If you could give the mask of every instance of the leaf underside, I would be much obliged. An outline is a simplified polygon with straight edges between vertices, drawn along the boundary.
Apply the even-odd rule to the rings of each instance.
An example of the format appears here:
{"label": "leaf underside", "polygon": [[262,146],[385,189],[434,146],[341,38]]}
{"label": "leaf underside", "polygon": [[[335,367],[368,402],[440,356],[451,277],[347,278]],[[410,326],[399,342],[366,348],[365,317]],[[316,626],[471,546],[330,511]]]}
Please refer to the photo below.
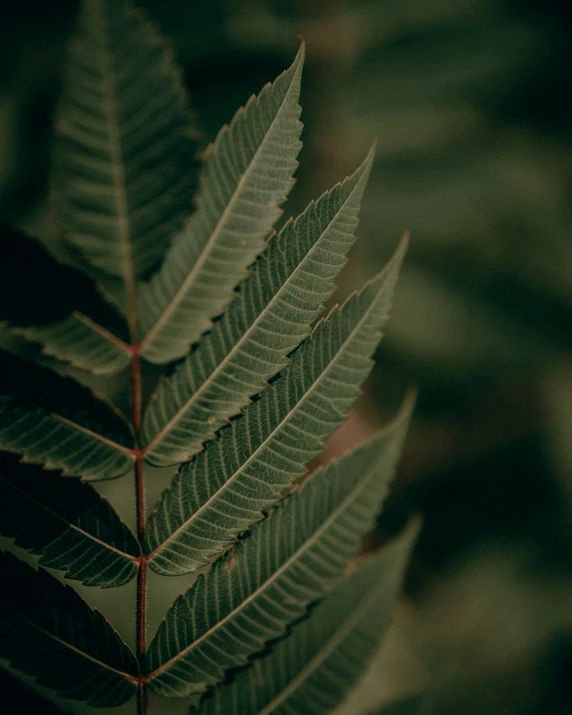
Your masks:
{"label": "leaf underside", "polygon": [[89,264],[130,284],[138,277],[144,277],[162,258],[172,236],[191,212],[197,174],[195,156],[197,149],[186,107],[186,98],[179,71],[173,66],[171,53],[150,23],[126,0],[90,0],[81,4],[74,39],[70,46],[64,88],[59,108],[58,135],[54,156],[54,183],[56,204],[69,241]]}
{"label": "leaf underside", "polygon": [[326,320],[322,321],[294,355],[292,364],[270,390],[264,391],[259,400],[190,463],[182,465],[149,520],[146,531],[145,547],[151,568],[160,574],[175,575],[199,569],[236,540],[236,536],[261,518],[262,511],[277,501],[284,490],[304,475],[307,464],[322,450],[325,439],[342,424],[348,412],[360,395],[360,387],[372,368],[371,357],[381,338],[381,327],[387,319],[392,295],[406,244],[405,239],[386,269],[360,292],[350,297],[342,308],[334,308]]}
{"label": "leaf underside", "polygon": [[84,701],[96,707],[120,705],[134,695],[137,664],[131,651],[100,613],[90,608],[69,586],[65,586],[41,569],[39,573],[7,552],[0,552],[0,568],[10,586],[0,591],[0,657],[8,659],[14,669],[33,677],[39,685],[44,685],[65,697]]}
{"label": "leaf underside", "polygon": [[349,576],[346,581],[313,610],[307,619],[296,625],[289,635],[247,669],[237,674],[233,682],[215,689],[200,709],[202,715],[298,715],[320,715],[333,711],[358,679],[378,647],[381,638],[389,624],[392,610],[401,581],[411,543],[410,534],[393,544]]}
{"label": "leaf underside", "polygon": [[81,581],[87,586],[115,587],[123,585],[135,578],[140,550],[135,537],[106,500],[99,496],[90,485],[48,473],[35,466],[19,464],[14,460],[4,459],[0,482],[0,535],[15,539],[15,544],[39,556],[41,565],[64,571],[67,577]]}
{"label": "leaf underside", "polygon": [[104,300],[93,281],[76,270],[57,261],[36,241],[10,226],[0,223],[0,239],[3,250],[0,285],[0,322],[5,322],[13,332],[42,345],[42,350],[45,354],[98,374],[110,374],[120,371],[129,363],[130,354],[127,348],[128,332],[126,323],[111,305]]}
{"label": "leaf underside", "polygon": [[143,357],[155,363],[165,363],[185,355],[189,348],[211,325],[212,319],[221,313],[232,297],[235,286],[246,274],[246,268],[265,247],[265,241],[281,212],[280,208],[293,184],[292,176],[297,166],[296,158],[302,144],[299,139],[302,128],[298,101],[304,50],[302,46],[292,66],[273,83],[265,86],[257,97],[253,96],[242,110],[238,111],[230,125],[222,129],[207,154],[197,198],[198,208],[186,228],[176,237],[163,265],[143,290],[141,296],[140,352]]}
{"label": "leaf underside", "polygon": [[23,455],[23,460],[50,469],[62,470],[64,475],[82,477],[86,479],[111,479],[125,474],[134,463],[130,450],[133,446],[132,436],[128,426],[113,409],[71,378],[65,378],[50,370],[30,363],[6,352],[0,352],[0,449]]}
{"label": "leaf underside", "polygon": [[308,604],[326,595],[338,581],[349,559],[359,551],[361,540],[370,529],[385,497],[407,426],[412,406],[411,400],[406,405],[398,419],[371,442],[317,472],[299,489],[278,505],[268,518],[254,526],[250,535],[238,544],[188,591],[175,601],[149,647],[147,662],[149,685],[154,692],[165,697],[185,697],[223,680],[225,670],[246,663],[247,657],[263,649],[267,642],[283,635],[288,625],[302,616]]}
{"label": "leaf underside", "polygon": [[267,380],[289,364],[288,356],[308,334],[312,324],[322,311],[325,303],[335,289],[335,280],[346,261],[345,256],[353,244],[361,200],[373,159],[373,149],[354,175],[325,194],[294,221],[290,220],[275,238],[271,239],[269,247],[253,267],[251,276],[242,283],[238,295],[222,318],[172,375],[162,380],[147,409],[142,430],[143,443],[148,445],[147,461],[160,465],[179,462],[199,451],[203,443],[233,415],[250,402],[249,398],[268,386]]}
{"label": "leaf underside", "polygon": [[[40,242],[0,223],[5,259],[0,272],[0,320],[12,331],[42,345],[43,353],[99,375],[112,375],[131,365],[132,425],[111,405],[74,380],[5,352],[0,352],[0,449],[9,452],[0,474],[0,535],[39,558],[39,570],[0,550],[0,656],[14,673],[58,695],[99,707],[117,707],[138,695],[138,710],[145,710],[146,688],[166,698],[207,695],[198,707],[207,714],[330,713],[361,674],[387,626],[413,536],[408,534],[347,576],[347,568],[383,504],[406,433],[414,401],[408,400],[395,420],[368,443],[306,477],[308,467],[358,399],[385,324],[407,242],[406,236],[385,269],[317,324],[353,244],[364,190],[373,164],[373,148],[360,167],[275,233],[274,227],[294,181],[301,130],[299,99],[304,43],[290,68],[252,97],[206,151],[194,213],[191,207],[198,177],[197,149],[180,74],[159,34],[127,0],[81,0],[75,36],[69,50],[54,153],[54,205],[69,248],[86,275],[56,261]],[[137,579],[137,658],[99,611],[44,569],[52,568],[88,587],[114,588]],[[145,568],[167,577],[193,572],[217,561],[174,601],[145,652]],[[137,474],[137,538],[88,481],[118,478],[130,472]],[[143,529],[144,465],[179,468]],[[140,415],[147,375],[139,360],[170,366]],[[28,691],[29,708],[49,712],[50,705]],[[0,674],[11,692],[23,688],[18,679]]]}

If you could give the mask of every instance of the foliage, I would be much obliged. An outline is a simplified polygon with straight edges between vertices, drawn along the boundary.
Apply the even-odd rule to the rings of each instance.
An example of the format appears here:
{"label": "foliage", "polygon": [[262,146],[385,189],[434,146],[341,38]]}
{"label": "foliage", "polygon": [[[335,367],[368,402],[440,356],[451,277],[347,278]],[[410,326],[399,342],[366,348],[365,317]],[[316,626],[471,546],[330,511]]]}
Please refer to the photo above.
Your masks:
{"label": "foliage", "polygon": [[[4,351],[0,368],[0,449],[12,453],[0,478],[0,533],[39,558],[40,570],[24,562],[18,548],[1,553],[0,564],[6,584],[0,597],[0,655],[11,671],[65,699],[64,709],[74,711],[74,700],[95,707],[116,707],[135,698],[139,715],[149,712],[148,690],[164,698],[194,697],[201,713],[330,712],[359,678],[388,624],[413,536],[409,533],[347,573],[386,496],[414,404],[408,399],[396,419],[369,442],[307,476],[308,466],[354,406],[382,335],[407,242],[406,236],[383,271],[319,320],[354,240],[362,196],[373,162],[373,149],[355,173],[275,230],[293,180],[302,129],[298,101],[304,56],[303,43],[291,67],[252,97],[206,151],[193,213],[191,207],[197,179],[197,144],[180,79],[167,47],[144,17],[126,0],[83,0],[70,50],[58,114],[53,177],[54,208],[75,266],[59,264],[39,242],[9,226],[1,227],[5,252],[2,318],[11,331],[43,346],[50,359],[44,366]],[[86,586],[113,589],[136,581],[136,634],[134,651],[100,611],[46,568]],[[148,567],[162,578],[202,572],[173,603],[147,648]],[[79,381],[77,367],[97,375],[114,375],[131,386],[130,419]],[[134,474],[135,534],[91,483],[125,477]],[[166,467],[172,480],[146,521],[145,488],[157,473],[149,467]],[[155,374],[150,363],[167,367],[150,396],[144,385]]]}

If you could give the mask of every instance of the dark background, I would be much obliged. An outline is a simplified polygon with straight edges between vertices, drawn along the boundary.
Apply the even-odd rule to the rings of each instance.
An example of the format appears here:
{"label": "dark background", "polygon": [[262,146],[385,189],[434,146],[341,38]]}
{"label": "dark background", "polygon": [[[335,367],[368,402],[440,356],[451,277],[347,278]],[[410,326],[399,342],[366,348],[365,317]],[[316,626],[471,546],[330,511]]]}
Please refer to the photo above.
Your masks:
{"label": "dark background", "polygon": [[[364,400],[329,447],[331,454],[363,439],[395,410],[408,384],[419,386],[418,407],[395,490],[371,544],[397,531],[411,513],[422,512],[425,521],[407,583],[408,606],[400,611],[382,668],[386,693],[399,695],[426,686],[446,689],[445,713],[572,713],[572,220],[572,4],[545,0],[207,0],[149,0],[140,3],[173,41],[206,144],[247,98],[291,63],[301,33],[308,46],[302,98],[304,131],[298,182],[285,212],[289,216],[354,169],[377,136],[378,158],[365,199],[358,243],[339,285],[341,298],[383,265],[405,228],[412,232],[412,246],[398,290],[394,313]],[[65,42],[73,23],[74,1],[21,2],[3,10],[0,34],[0,216],[32,228],[41,224],[48,183],[52,121]]]}

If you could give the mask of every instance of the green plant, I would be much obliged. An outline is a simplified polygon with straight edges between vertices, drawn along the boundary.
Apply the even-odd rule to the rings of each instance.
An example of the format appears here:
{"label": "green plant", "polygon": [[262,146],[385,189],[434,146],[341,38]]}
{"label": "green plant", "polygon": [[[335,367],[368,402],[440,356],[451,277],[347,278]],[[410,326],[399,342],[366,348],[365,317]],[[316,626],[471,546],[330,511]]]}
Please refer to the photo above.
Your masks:
{"label": "green plant", "polygon": [[[45,569],[36,570],[8,550],[0,555],[0,567],[9,586],[1,595],[0,655],[14,672],[28,676],[57,695],[97,707],[114,707],[136,698],[138,714],[148,713],[148,690],[166,698],[192,698],[203,713],[330,712],[357,679],[387,626],[411,540],[410,534],[344,574],[380,508],[394,469],[413,403],[409,399],[397,419],[369,443],[306,477],[307,467],[358,398],[387,315],[407,240],[380,274],[316,324],[353,243],[360,204],[373,159],[373,150],[355,173],[272,234],[290,187],[301,143],[298,98],[304,53],[303,45],[292,66],[245,105],[207,151],[195,211],[182,227],[195,183],[195,143],[180,82],[168,52],[150,25],[125,1],[84,0],[71,49],[57,127],[53,189],[55,210],[80,271],[57,262],[38,242],[5,225],[2,318],[14,332],[40,344],[47,355],[97,375],[130,375],[131,420],[52,363],[49,368],[4,351],[0,371],[0,447],[25,462],[7,459],[0,478],[0,533],[39,558],[40,563],[90,587],[115,588],[136,581],[136,638],[133,652],[102,614]],[[147,647],[147,569],[165,577],[203,572],[175,601]],[[136,535],[89,482],[118,478],[135,475]],[[143,468],[179,468],[146,522],[145,483],[156,476]],[[151,363],[168,367],[150,397],[143,385]]]}

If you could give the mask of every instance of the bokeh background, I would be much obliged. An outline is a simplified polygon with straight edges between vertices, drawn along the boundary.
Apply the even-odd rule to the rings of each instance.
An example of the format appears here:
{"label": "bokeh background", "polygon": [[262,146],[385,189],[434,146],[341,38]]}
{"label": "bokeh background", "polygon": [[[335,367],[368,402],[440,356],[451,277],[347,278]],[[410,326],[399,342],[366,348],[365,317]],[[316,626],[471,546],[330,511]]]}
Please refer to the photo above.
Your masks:
{"label": "bokeh background", "polygon": [[[245,100],[290,64],[302,34],[308,46],[302,97],[304,129],[301,165],[285,215],[292,215],[356,167],[377,137],[377,160],[365,199],[356,247],[341,279],[338,300],[383,266],[405,228],[412,233],[412,245],[398,289],[393,316],[362,402],[327,448],[331,456],[363,440],[395,411],[408,385],[419,388],[418,407],[394,491],[368,548],[396,533],[412,513],[423,514],[423,528],[413,558],[404,596],[387,641],[355,697],[339,713],[377,712],[379,702],[430,691],[432,702],[409,700],[390,712],[496,715],[566,714],[572,712],[572,32],[572,4],[555,0],[174,0],[140,0],[174,45],[205,146]],[[73,22],[75,1],[20,2],[3,9],[0,33],[0,217],[41,232],[49,173],[50,138],[64,47]]]}

